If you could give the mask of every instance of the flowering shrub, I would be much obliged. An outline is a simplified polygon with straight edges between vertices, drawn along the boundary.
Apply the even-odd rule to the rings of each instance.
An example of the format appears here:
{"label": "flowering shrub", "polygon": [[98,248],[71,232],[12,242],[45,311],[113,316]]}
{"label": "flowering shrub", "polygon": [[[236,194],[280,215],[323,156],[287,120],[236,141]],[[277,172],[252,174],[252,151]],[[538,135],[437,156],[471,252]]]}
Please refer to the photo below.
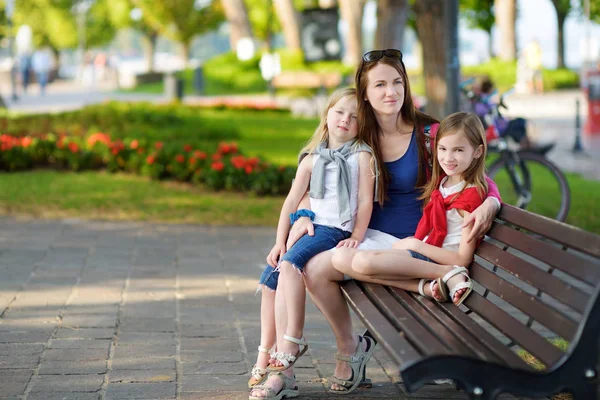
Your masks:
{"label": "flowering shrub", "polygon": [[295,172],[295,168],[273,165],[257,157],[247,157],[241,154],[236,143],[221,142],[214,152],[195,148],[190,144],[166,144],[160,141],[151,143],[141,139],[112,139],[107,133],[97,132],[85,137],[47,134],[36,137],[29,136],[19,137],[8,135],[0,135],[0,169],[8,171],[26,170],[35,167],[46,166],[77,171],[88,169],[105,168],[112,172],[124,171],[142,175],[155,179],[171,179],[205,185],[214,190],[250,191],[258,195],[275,195],[287,193]]}

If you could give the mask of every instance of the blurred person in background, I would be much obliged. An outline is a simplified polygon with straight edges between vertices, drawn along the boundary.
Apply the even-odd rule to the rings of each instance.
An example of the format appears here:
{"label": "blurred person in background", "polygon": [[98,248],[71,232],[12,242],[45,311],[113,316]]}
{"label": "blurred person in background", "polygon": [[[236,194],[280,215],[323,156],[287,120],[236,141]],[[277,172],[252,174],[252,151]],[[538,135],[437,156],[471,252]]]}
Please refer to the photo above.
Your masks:
{"label": "blurred person in background", "polygon": [[32,68],[36,76],[36,79],[39,84],[40,88],[40,95],[45,95],[46,86],[48,82],[51,65],[52,64],[50,55],[47,49],[38,49],[33,54],[31,62]]}

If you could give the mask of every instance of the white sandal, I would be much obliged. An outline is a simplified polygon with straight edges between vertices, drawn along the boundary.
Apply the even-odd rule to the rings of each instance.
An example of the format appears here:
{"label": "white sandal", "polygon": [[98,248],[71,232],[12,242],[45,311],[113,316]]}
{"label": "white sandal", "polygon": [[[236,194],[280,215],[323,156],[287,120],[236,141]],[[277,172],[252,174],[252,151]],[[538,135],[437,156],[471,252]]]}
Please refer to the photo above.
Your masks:
{"label": "white sandal", "polygon": [[[466,290],[455,305],[459,306],[463,303],[473,290],[473,284],[468,272],[467,268],[460,266],[455,265],[453,270],[452,270],[442,277],[437,279],[438,286],[440,290],[440,294],[442,295],[443,301],[453,300],[454,296],[457,291],[462,289],[466,289]],[[449,293],[446,291],[448,290],[447,283],[451,278],[459,274],[465,276],[467,280],[466,282],[461,282],[457,284],[451,289]]]}
{"label": "white sandal", "polygon": [[279,366],[268,365],[267,371],[272,372],[279,372],[284,371],[288,369],[294,365],[298,358],[306,352],[308,348],[308,342],[303,338],[299,339],[287,335],[283,335],[284,339],[290,342],[298,344],[299,346],[298,352],[294,355],[290,353],[276,352],[274,358],[282,364],[284,365]]}
{"label": "white sandal", "polygon": [[[252,389],[256,386],[266,381],[268,372],[266,368],[262,368],[255,364],[251,371],[251,377],[248,383],[248,388]],[[276,345],[274,344],[271,349],[267,349],[261,346],[258,346],[258,351],[264,353],[269,353],[273,359],[274,355],[274,350]]]}
{"label": "white sandal", "polygon": [[299,390],[295,382],[295,376],[289,377],[282,373],[279,372],[275,373],[270,373],[269,376],[275,376],[282,381],[282,388],[277,394],[272,388],[265,385],[256,385],[253,390],[266,390],[266,397],[258,397],[250,395],[248,400],[261,400],[265,399],[274,400],[280,400],[284,398],[291,398],[299,396]]}
{"label": "white sandal", "polygon": [[[427,283],[428,279],[424,278],[419,281],[418,290],[419,294],[427,298],[432,299],[436,301],[440,301],[437,299],[432,295],[431,296],[427,295],[424,291],[424,285]],[[436,281],[435,279],[429,281],[429,285],[431,293],[433,293],[433,285],[434,285]]]}

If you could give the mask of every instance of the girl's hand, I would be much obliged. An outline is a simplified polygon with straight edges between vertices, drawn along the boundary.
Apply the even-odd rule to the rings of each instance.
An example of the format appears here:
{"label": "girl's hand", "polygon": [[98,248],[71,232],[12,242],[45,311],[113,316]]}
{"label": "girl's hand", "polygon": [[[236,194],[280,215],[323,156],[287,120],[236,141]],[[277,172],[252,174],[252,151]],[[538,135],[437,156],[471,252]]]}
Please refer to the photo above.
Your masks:
{"label": "girl's hand", "polygon": [[497,203],[491,199],[486,199],[482,204],[464,219],[462,227],[463,229],[473,223],[471,232],[467,239],[467,243],[480,238],[484,236],[487,231],[489,230],[498,211]]}
{"label": "girl's hand", "polygon": [[289,249],[302,237],[306,234],[310,236],[314,236],[314,225],[309,217],[300,217],[292,226],[289,233],[285,248]]}
{"label": "girl's hand", "polygon": [[272,249],[269,253],[266,259],[267,262],[271,267],[276,268],[278,264],[278,263],[282,258],[286,251],[286,247],[282,244],[276,243]]}
{"label": "girl's hand", "polygon": [[352,237],[349,238],[341,241],[337,244],[336,248],[346,247],[351,248],[357,248],[360,244],[362,241]]}

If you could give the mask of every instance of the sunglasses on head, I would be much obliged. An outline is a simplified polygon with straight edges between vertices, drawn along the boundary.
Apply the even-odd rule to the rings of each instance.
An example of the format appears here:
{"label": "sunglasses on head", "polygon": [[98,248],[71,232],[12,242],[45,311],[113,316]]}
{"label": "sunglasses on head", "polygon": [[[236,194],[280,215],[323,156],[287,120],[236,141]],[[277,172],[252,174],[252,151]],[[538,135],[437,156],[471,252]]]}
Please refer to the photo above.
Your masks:
{"label": "sunglasses on head", "polygon": [[363,61],[368,62],[372,62],[377,61],[383,58],[384,56],[402,61],[402,51],[395,49],[387,49],[385,50],[375,50],[367,52],[363,56]]}

